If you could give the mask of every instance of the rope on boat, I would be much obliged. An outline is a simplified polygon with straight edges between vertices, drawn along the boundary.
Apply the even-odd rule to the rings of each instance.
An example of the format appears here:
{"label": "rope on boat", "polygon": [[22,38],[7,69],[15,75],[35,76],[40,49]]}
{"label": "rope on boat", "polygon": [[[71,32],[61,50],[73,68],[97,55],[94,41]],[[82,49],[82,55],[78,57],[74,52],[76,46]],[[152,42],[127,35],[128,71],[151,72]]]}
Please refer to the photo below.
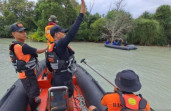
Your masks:
{"label": "rope on boat", "polygon": [[84,97],[80,95],[80,94],[77,88],[74,86],[75,89],[78,94],[78,97],[81,108],[81,111],[87,111],[87,106],[86,108]]}

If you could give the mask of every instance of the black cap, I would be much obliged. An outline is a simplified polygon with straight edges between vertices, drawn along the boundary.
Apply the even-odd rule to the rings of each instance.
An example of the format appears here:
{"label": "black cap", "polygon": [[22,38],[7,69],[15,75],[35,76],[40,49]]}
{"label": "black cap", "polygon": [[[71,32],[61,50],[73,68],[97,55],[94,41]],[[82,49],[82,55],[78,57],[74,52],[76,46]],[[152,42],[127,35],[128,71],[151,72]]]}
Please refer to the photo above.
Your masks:
{"label": "black cap", "polygon": [[56,25],[54,26],[50,29],[50,33],[53,38],[55,34],[55,33],[60,32],[67,33],[68,31],[68,29],[65,29],[59,26],[60,25]]}
{"label": "black cap", "polygon": [[115,80],[116,87],[117,85],[122,91],[129,92],[136,92],[140,90],[141,88],[141,84],[138,76],[134,71],[130,70],[124,70],[118,73],[117,74]]}
{"label": "black cap", "polygon": [[27,29],[20,23],[15,23],[11,25],[10,30],[12,32],[16,32],[17,31],[19,32],[25,30]]}

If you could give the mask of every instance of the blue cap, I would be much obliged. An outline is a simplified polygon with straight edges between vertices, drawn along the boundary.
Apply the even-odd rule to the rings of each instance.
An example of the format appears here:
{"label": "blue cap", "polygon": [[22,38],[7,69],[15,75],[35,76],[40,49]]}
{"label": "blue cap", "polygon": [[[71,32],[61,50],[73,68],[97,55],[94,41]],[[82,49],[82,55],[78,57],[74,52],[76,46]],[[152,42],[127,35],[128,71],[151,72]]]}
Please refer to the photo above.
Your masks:
{"label": "blue cap", "polygon": [[26,28],[20,23],[15,23],[11,25],[10,30],[12,32],[16,32],[16,31],[20,32],[24,30],[26,30]]}
{"label": "blue cap", "polygon": [[50,29],[50,33],[53,38],[55,34],[55,33],[59,32],[63,32],[64,33],[68,32],[68,29],[65,29],[59,26],[60,25],[56,25],[54,26]]}

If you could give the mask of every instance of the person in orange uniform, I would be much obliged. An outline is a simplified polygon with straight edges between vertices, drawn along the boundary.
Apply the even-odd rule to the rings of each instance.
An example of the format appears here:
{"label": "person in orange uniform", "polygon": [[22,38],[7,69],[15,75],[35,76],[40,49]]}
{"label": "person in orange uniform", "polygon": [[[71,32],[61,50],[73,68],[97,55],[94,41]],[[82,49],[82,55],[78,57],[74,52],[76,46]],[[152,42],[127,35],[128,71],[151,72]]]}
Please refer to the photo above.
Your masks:
{"label": "person in orange uniform", "polygon": [[45,34],[47,41],[47,45],[49,45],[49,44],[54,42],[54,40],[52,36],[50,34],[50,29],[55,25],[57,25],[58,21],[57,22],[57,17],[55,15],[51,15],[49,19],[48,18],[49,23],[48,24],[45,28]]}
{"label": "person in orange uniform", "polygon": [[116,86],[114,92],[105,94],[102,98],[101,100],[101,104],[104,106],[107,106],[108,110],[108,111],[112,111],[129,110],[138,110],[142,109],[146,111],[150,111],[150,107],[149,102],[145,99],[143,98],[141,94],[137,95],[132,92],[138,92],[141,88],[141,83],[140,83],[138,75],[133,71],[131,70],[124,70],[116,74],[115,82]]}
{"label": "person in orange uniform", "polygon": [[10,55],[11,61],[16,71],[17,72],[18,72],[19,79],[20,79],[23,85],[29,99],[29,104],[31,108],[31,111],[37,111],[36,109],[40,102],[40,99],[37,99],[37,101],[35,101],[35,98],[39,96],[40,93],[36,76],[36,71],[35,69],[37,65],[37,54],[45,52],[47,49],[48,48],[38,49],[34,48],[26,44],[25,43],[26,37],[27,39],[26,28],[20,23],[15,23],[11,25],[10,30],[12,32],[12,36],[16,39],[10,45],[9,50],[10,48]]}
{"label": "person in orange uniform", "polygon": [[[51,15],[49,19],[48,18],[49,23],[48,24],[45,28],[45,34],[47,41],[47,45],[49,45],[54,42],[54,38],[52,37],[50,33],[50,29],[55,25],[57,25],[58,21],[57,22],[57,17],[55,15]],[[64,33],[67,33],[68,31],[68,29],[66,29],[65,28]]]}

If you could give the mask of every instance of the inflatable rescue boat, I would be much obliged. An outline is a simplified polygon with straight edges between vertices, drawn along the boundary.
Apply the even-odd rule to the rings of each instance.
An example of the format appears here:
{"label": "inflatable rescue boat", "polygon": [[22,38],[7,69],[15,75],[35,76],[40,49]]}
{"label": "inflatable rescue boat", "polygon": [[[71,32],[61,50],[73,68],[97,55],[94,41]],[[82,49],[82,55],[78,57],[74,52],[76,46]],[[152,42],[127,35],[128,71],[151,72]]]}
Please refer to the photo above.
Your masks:
{"label": "inflatable rescue boat", "polygon": [[[97,106],[96,107],[100,110],[98,111],[102,111],[106,109],[106,107],[102,106],[100,102],[105,92],[94,78],[83,68],[79,65],[76,65],[77,69],[73,76],[74,92],[73,97],[73,101],[74,111],[87,111],[88,107],[91,105]],[[43,71],[38,78],[38,83],[41,91],[40,94],[39,98],[41,99],[41,102],[38,108],[38,111],[63,111],[68,109],[67,94],[67,90],[68,90],[66,86],[52,87],[51,84],[52,74],[46,72],[48,71],[44,70]],[[7,91],[5,95],[1,98],[0,103],[0,111],[30,111],[30,108],[28,104],[28,99],[26,95],[25,91],[20,80],[17,80]],[[59,94],[56,96],[52,95],[55,93]]]}
{"label": "inflatable rescue boat", "polygon": [[109,44],[105,44],[105,47],[113,48],[117,49],[126,50],[136,50],[138,48],[136,46],[132,44],[132,45],[121,46]]}

